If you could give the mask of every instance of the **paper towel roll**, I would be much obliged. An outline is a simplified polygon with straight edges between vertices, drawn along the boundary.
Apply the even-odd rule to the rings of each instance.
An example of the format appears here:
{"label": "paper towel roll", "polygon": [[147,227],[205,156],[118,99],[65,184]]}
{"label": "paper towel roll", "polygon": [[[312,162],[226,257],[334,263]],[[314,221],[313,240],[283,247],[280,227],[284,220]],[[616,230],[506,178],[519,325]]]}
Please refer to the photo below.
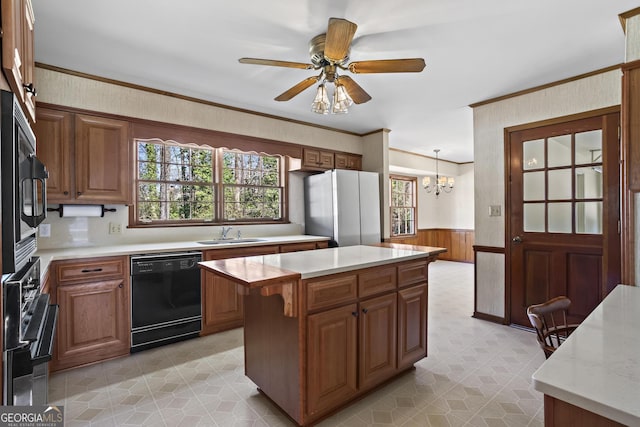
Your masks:
{"label": "paper towel roll", "polygon": [[62,211],[61,217],[99,217],[103,216],[103,205],[61,205]]}

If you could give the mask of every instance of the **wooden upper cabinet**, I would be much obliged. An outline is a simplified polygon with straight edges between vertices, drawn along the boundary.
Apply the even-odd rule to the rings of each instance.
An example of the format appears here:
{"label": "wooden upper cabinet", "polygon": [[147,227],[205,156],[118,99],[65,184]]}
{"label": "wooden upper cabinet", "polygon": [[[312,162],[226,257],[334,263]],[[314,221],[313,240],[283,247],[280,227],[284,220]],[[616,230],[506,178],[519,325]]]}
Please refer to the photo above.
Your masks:
{"label": "wooden upper cabinet", "polygon": [[2,63],[9,85],[18,98],[27,116],[32,123],[36,121],[35,107],[34,58],[34,15],[31,0],[2,0],[1,4],[2,26]]}
{"label": "wooden upper cabinet", "polygon": [[627,177],[629,190],[636,192],[640,192],[640,148],[640,107],[640,59],[626,64],[622,67],[623,73],[622,98],[622,131],[623,145],[625,150]]}
{"label": "wooden upper cabinet", "polygon": [[335,168],[341,169],[360,170],[362,169],[362,158],[361,156],[342,153],[335,153],[334,160],[335,158]]}
{"label": "wooden upper cabinet", "polygon": [[37,141],[37,154],[49,171],[49,177],[47,181],[48,203],[60,203],[131,204],[131,196],[129,161],[129,123],[125,121],[46,108],[38,108],[37,121],[34,127]]}
{"label": "wooden upper cabinet", "polygon": [[72,151],[73,135],[73,113],[43,108],[38,108],[34,130],[37,140],[37,155],[44,163],[49,173],[49,177],[47,181],[47,193],[49,201],[62,201],[66,202],[73,199],[73,193],[74,185],[72,181],[73,161]]}
{"label": "wooden upper cabinet", "polygon": [[119,203],[130,204],[131,196],[129,162],[129,149],[128,145],[129,127],[128,122],[124,121],[94,116],[77,114],[75,118],[75,147],[76,199],[83,202],[104,203]]}
{"label": "wooden upper cabinet", "polygon": [[334,169],[334,153],[330,151],[319,150],[317,149],[303,148],[303,159],[302,164],[303,168],[320,169]]}

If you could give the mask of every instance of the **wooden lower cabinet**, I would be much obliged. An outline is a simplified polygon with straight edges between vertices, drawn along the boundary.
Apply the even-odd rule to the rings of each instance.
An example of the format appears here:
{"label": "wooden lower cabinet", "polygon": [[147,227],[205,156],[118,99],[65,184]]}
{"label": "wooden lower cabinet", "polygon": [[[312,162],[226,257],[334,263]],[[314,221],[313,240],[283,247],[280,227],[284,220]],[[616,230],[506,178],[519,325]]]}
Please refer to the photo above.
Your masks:
{"label": "wooden lower cabinet", "polygon": [[92,363],[128,354],[130,350],[130,298],[128,256],[114,257],[86,258],[53,262],[50,267],[50,276],[51,296],[59,306],[59,313],[53,358],[50,366],[52,370],[61,370]]}
{"label": "wooden lower cabinet", "polygon": [[[243,326],[244,317],[243,296],[238,293],[237,285],[226,279],[203,270],[202,275],[202,311],[203,315],[201,335],[206,335]],[[203,256],[204,261],[242,257],[255,256],[315,249],[326,242],[302,242],[277,245],[223,249],[213,249],[204,251]]]}
{"label": "wooden lower cabinet", "polygon": [[308,316],[307,338],[308,352],[307,368],[308,376],[308,394],[307,411],[309,415],[322,413],[353,397],[357,392],[357,349],[358,309],[356,303]]}
{"label": "wooden lower cabinet", "polygon": [[427,273],[428,261],[412,261],[394,265],[377,267],[316,278],[302,281],[301,293],[306,294],[307,321],[306,326],[306,410],[305,415],[307,422],[322,418],[351,400],[392,378],[426,356],[427,344],[427,304],[428,300]]}
{"label": "wooden lower cabinet", "polygon": [[427,318],[428,292],[427,283],[409,288],[398,291],[398,369],[408,368],[427,354]]}
{"label": "wooden lower cabinet", "polygon": [[57,370],[78,366],[128,354],[130,349],[129,332],[130,334],[128,307],[128,284],[125,278],[80,284],[76,284],[58,287],[56,295],[60,309],[55,352],[52,369]]}
{"label": "wooden lower cabinet", "polygon": [[360,303],[359,320],[359,388],[363,390],[377,385],[391,377],[396,372],[397,350],[397,297],[394,293],[379,297],[368,299]]}

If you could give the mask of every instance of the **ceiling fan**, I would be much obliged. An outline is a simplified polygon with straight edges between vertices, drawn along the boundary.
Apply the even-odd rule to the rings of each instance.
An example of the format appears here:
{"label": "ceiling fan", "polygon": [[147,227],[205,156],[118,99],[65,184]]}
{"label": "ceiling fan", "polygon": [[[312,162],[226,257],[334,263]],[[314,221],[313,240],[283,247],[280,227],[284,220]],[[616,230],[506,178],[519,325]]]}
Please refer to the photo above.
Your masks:
{"label": "ceiling fan", "polygon": [[346,75],[339,74],[339,70],[347,70],[355,74],[364,73],[378,73],[421,72],[425,66],[425,60],[421,58],[357,61],[348,63],[351,43],[357,28],[356,24],[347,20],[338,18],[329,18],[327,32],[316,36],[309,43],[310,63],[305,63],[253,58],[240,58],[239,62],[245,64],[253,64],[313,70],[321,70],[319,75],[306,78],[276,97],[275,101],[288,101],[317,82],[321,82],[311,109],[315,112],[325,114],[329,113],[329,102],[325,87],[325,82],[333,83],[335,87],[332,113],[345,113],[351,103],[361,104],[369,101],[372,97],[351,78]]}

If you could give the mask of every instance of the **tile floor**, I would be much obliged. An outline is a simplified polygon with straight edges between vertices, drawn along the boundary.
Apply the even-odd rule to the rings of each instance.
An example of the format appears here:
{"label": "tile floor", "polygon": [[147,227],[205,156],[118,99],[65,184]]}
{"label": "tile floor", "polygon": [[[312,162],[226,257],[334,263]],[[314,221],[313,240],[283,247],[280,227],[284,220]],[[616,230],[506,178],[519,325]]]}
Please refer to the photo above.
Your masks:
{"label": "tile floor", "polygon": [[[545,359],[532,333],[472,318],[473,306],[473,265],[443,261],[430,264],[428,347],[428,357],[417,363],[415,369],[318,425],[323,427],[398,426],[415,427],[438,426],[543,426],[542,395],[532,388],[530,376]],[[256,386],[243,375],[242,329],[204,337],[139,353],[127,357],[52,375],[50,382],[50,400],[52,404],[64,405],[66,426],[276,426],[293,426],[291,422],[256,391]]]}

